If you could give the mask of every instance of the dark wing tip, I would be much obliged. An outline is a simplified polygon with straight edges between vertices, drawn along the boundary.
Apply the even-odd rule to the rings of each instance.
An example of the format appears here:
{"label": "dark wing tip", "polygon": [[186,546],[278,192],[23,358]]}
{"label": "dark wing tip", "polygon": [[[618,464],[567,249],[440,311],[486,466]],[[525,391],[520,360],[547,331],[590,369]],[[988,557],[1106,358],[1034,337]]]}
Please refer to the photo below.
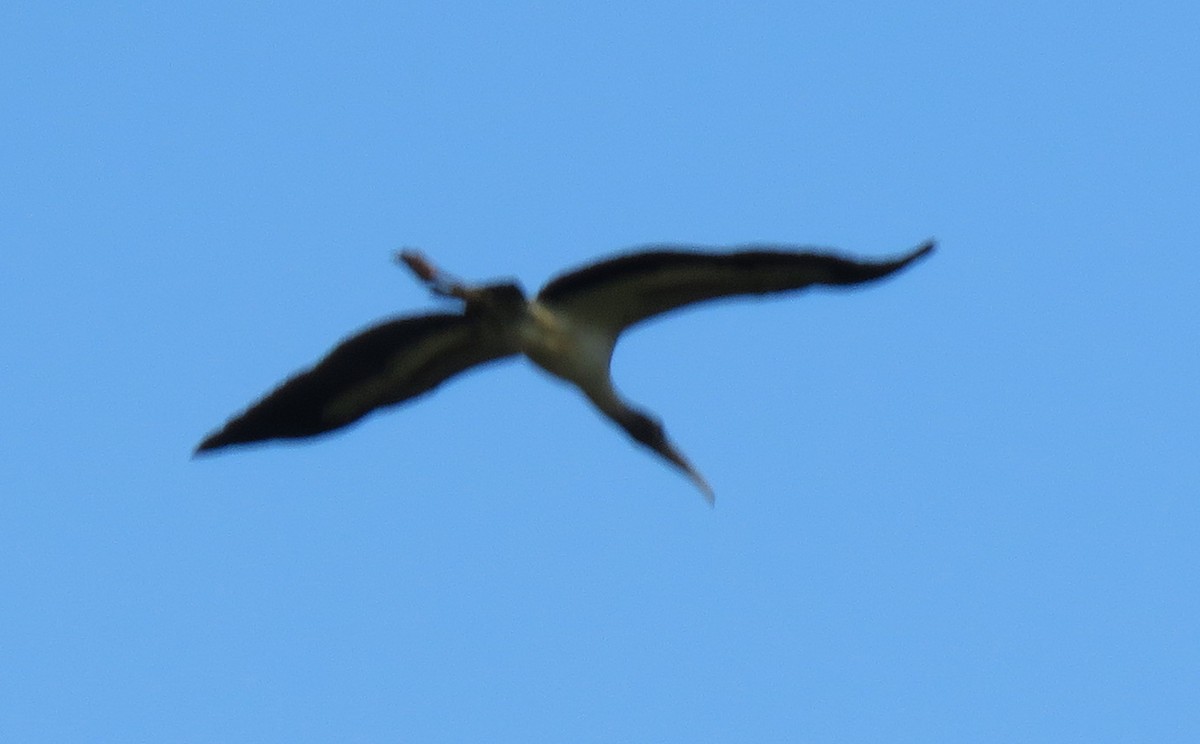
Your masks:
{"label": "dark wing tip", "polygon": [[875,264],[883,272],[874,278],[885,276],[906,267],[934,251],[936,244],[935,239],[929,239],[907,253],[893,259],[880,262]]}
{"label": "dark wing tip", "polygon": [[200,454],[230,446],[254,443],[277,439],[296,439],[312,437],[345,426],[365,414],[365,410],[354,416],[336,417],[328,415],[325,410],[325,402],[330,398],[329,381],[321,368],[295,376],[240,414],[229,420],[218,430],[210,434],[196,447],[194,454]]}
{"label": "dark wing tip", "polygon": [[209,435],[197,445],[193,452],[193,456],[200,456],[229,446],[252,443],[280,437],[298,436],[290,433],[285,429],[274,429],[263,425],[254,414],[258,412],[254,408],[239,417],[234,418],[217,431]]}
{"label": "dark wing tip", "polygon": [[[197,455],[229,446],[279,439],[304,439],[345,427],[377,408],[396,404],[428,392],[449,377],[475,365],[512,352],[492,353],[491,347],[481,347],[477,340],[478,322],[457,314],[436,314],[395,319],[370,328],[342,342],[313,367],[295,375],[202,440],[193,453]],[[420,352],[420,362],[401,379],[388,378],[395,358],[434,340],[435,351]]]}
{"label": "dark wing tip", "polygon": [[203,455],[206,453],[237,443],[239,443],[227,434],[227,428],[223,427],[222,429],[208,436],[196,446],[192,453],[193,457]]}
{"label": "dark wing tip", "polygon": [[278,439],[294,439],[314,436],[350,423],[353,419],[333,419],[325,414],[324,403],[331,395],[331,383],[325,369],[319,368],[296,375],[241,413],[230,419],[220,428],[203,439],[193,452],[197,455],[226,447]]}
{"label": "dark wing tip", "polygon": [[936,240],[932,238],[927,240],[915,249],[905,258],[905,263],[910,262],[920,258],[932,252],[936,246]]}

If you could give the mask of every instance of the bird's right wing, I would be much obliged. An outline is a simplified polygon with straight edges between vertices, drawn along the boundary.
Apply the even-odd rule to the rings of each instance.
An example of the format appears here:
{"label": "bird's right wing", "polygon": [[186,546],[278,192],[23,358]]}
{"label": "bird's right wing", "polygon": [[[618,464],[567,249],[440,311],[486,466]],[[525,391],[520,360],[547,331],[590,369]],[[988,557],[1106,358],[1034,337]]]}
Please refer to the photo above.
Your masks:
{"label": "bird's right wing", "polygon": [[489,332],[478,315],[439,314],[395,319],[370,328],[341,342],[312,368],[294,376],[204,440],[195,451],[200,452],[230,445],[280,438],[298,438],[312,436],[348,425],[377,408],[398,404],[429,391],[451,377],[474,366],[515,354],[518,350]]}
{"label": "bird's right wing", "polygon": [[656,246],[606,260],[560,276],[549,282],[538,294],[538,300],[575,318],[617,333],[642,320],[695,302],[737,295],[778,293],[814,285],[851,285],[885,277],[933,250],[932,240],[898,258],[882,260],[860,260],[826,252],[815,252],[794,246],[750,245],[731,251],[715,251],[686,246]]}

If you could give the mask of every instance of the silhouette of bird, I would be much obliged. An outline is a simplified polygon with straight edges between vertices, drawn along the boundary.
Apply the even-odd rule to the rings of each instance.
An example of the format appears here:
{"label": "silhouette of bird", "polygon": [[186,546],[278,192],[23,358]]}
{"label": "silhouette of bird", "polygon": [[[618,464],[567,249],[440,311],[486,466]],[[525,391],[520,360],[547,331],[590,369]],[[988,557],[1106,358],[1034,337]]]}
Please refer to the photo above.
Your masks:
{"label": "silhouette of bird", "polygon": [[795,291],[814,285],[850,286],[885,278],[933,251],[935,244],[930,240],[902,256],[880,260],[863,260],[794,246],[757,244],[722,250],[676,245],[651,246],[585,266],[552,279],[530,300],[515,281],[470,286],[441,271],[416,250],[400,251],[396,256],[436,295],[461,301],[460,311],[390,319],[343,340],[313,367],[289,379],[199,443],[195,453],[271,439],[307,438],[344,427],[377,409],[399,404],[428,392],[455,375],[479,365],[522,354],[553,375],[574,384],[604,414],[634,439],[686,474],[711,504],[715,496],[709,484],[668,439],[660,422],[622,399],[612,384],[609,361],[620,333],[642,321],[697,302],[739,295],[760,295]]}

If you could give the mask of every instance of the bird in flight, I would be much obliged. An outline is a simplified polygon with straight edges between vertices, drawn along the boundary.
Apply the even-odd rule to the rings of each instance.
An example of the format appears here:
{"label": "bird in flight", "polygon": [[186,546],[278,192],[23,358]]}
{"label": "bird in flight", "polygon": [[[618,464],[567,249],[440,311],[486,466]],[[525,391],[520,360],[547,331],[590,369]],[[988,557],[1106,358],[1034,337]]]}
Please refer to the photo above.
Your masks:
{"label": "bird in flight", "polygon": [[199,443],[196,453],[265,440],[311,437],[345,427],[373,411],[405,402],[428,392],[450,378],[473,367],[522,354],[553,375],[575,385],[593,405],[634,439],[682,471],[712,504],[715,496],[709,484],[667,438],[659,420],[625,401],[615,389],[610,374],[610,359],[619,334],[643,320],[698,302],[739,295],[764,295],[798,290],[814,285],[849,286],[882,279],[933,251],[931,240],[903,255],[883,260],[864,260],[787,245],[745,245],[726,251],[687,246],[652,246],[587,265],[554,278],[530,299],[518,283],[508,281],[471,286],[440,270],[416,250],[403,250],[396,257],[438,296],[458,300],[462,307],[456,312],[393,318],[343,340],[313,367],[292,377]]}

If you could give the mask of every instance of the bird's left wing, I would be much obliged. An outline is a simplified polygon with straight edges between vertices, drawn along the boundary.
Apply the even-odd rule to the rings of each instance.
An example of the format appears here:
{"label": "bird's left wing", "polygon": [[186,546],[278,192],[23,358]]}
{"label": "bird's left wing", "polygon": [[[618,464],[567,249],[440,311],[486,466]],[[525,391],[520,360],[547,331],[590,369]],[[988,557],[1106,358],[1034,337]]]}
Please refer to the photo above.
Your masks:
{"label": "bird's left wing", "polygon": [[885,277],[932,251],[934,244],[930,241],[900,257],[881,260],[865,260],[791,246],[749,245],[728,252],[684,246],[653,246],[595,264],[554,278],[538,293],[538,301],[578,319],[617,333],[636,322],[695,302],[737,295],[774,293],[800,289],[812,285],[851,285]]}
{"label": "bird's left wing", "polygon": [[312,368],[296,375],[205,439],[197,448],[197,453],[231,445],[272,439],[308,437],[348,425],[377,408],[397,404],[426,393],[449,378],[472,367],[517,353],[517,349],[486,329],[483,318],[472,314],[437,314],[396,319],[372,327],[341,342]]}

